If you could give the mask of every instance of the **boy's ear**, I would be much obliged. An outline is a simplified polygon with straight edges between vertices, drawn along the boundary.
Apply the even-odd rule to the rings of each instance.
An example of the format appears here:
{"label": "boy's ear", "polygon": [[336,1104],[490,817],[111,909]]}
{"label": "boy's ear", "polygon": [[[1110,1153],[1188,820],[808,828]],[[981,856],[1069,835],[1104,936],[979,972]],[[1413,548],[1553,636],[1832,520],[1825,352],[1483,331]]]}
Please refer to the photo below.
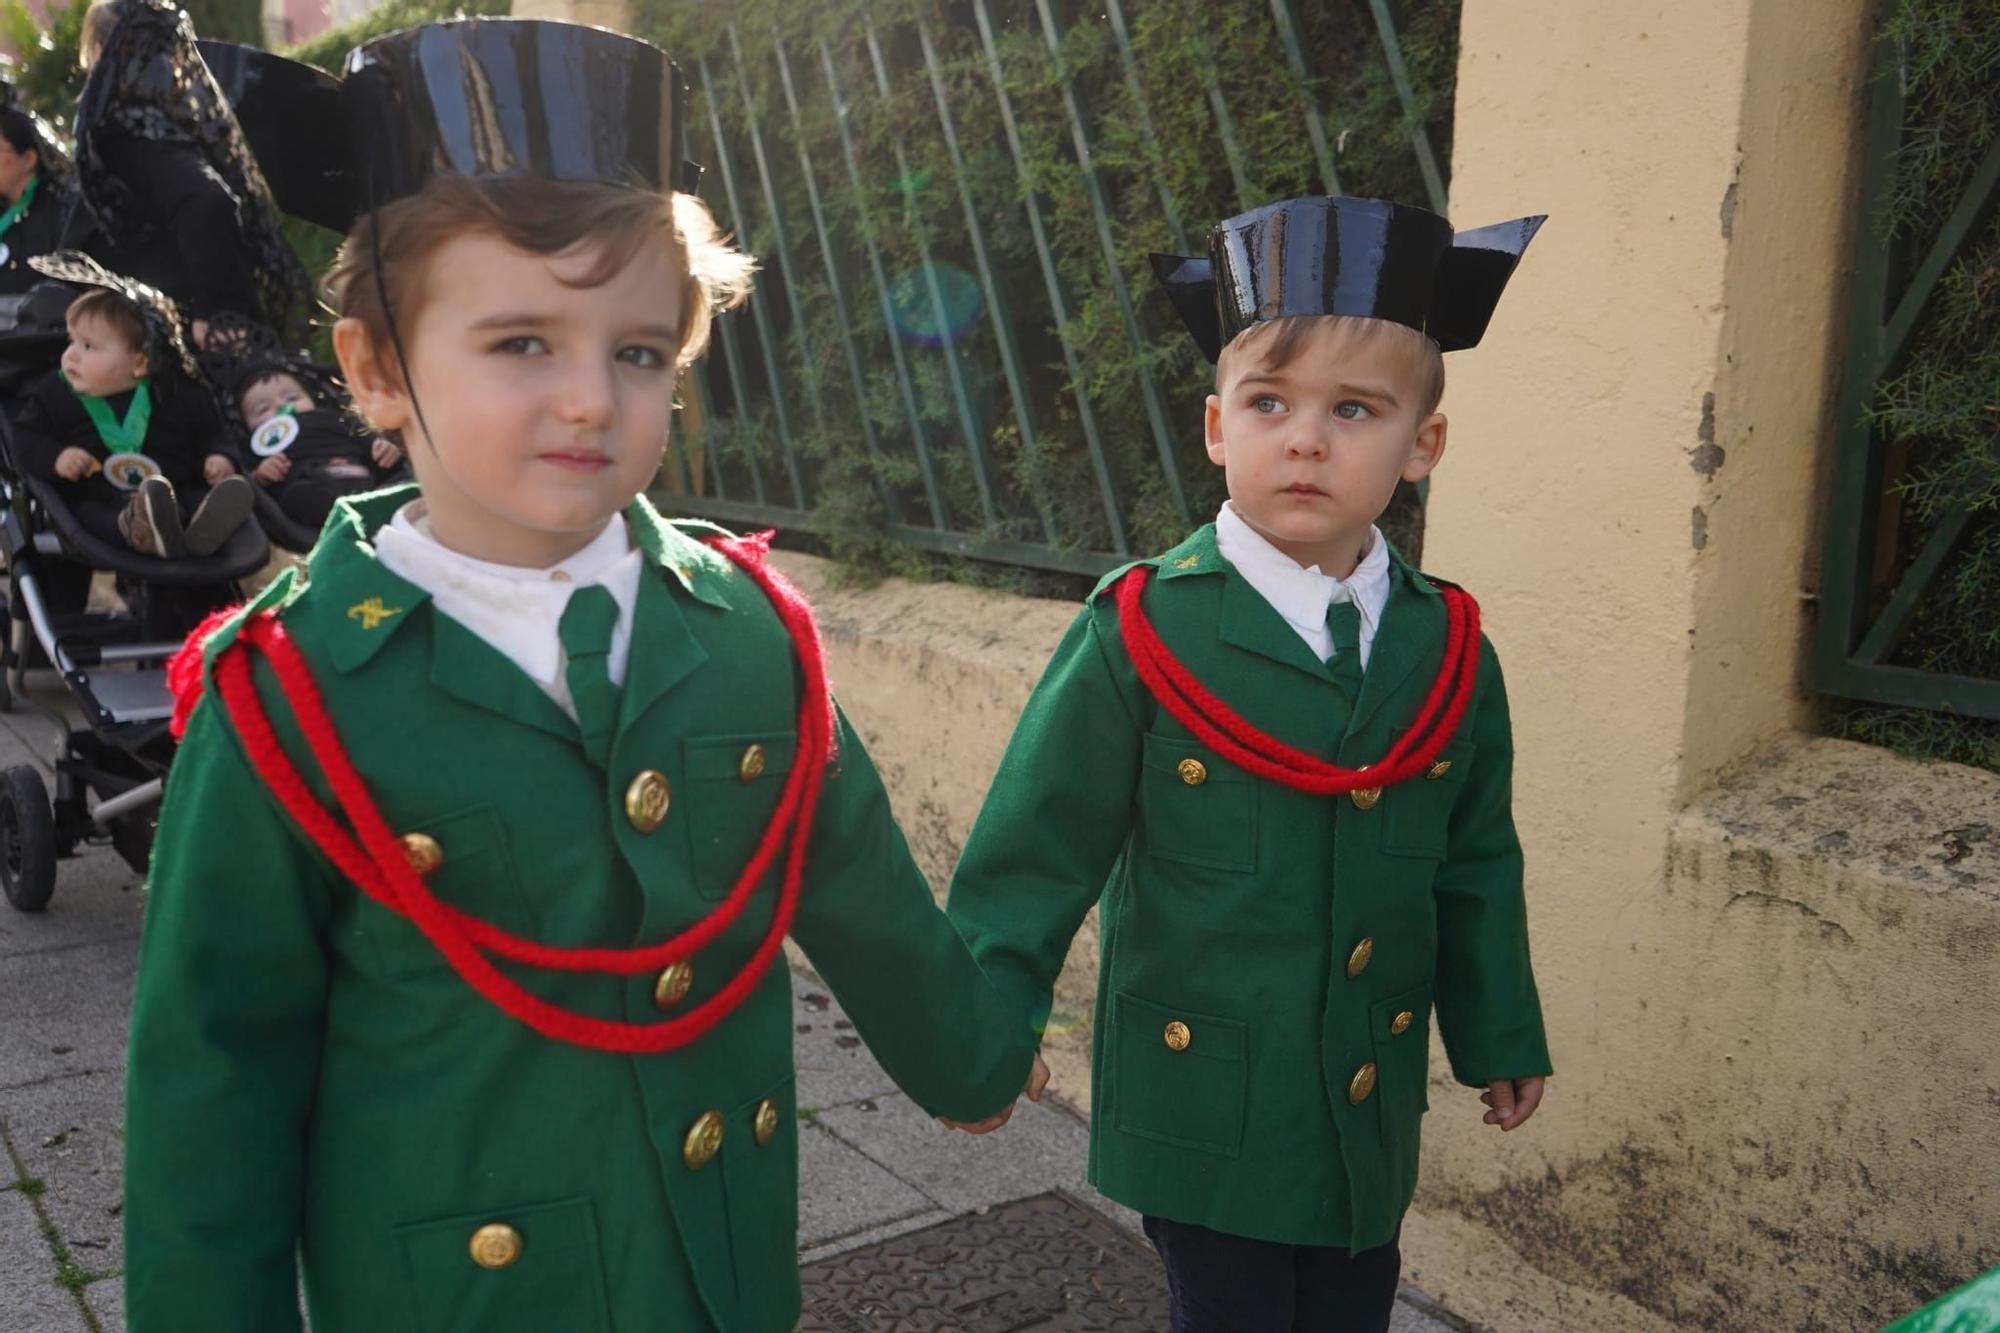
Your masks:
{"label": "boy's ear", "polygon": [[148,355],[143,350],[134,354],[134,365],[133,374],[135,379],[146,379],[150,373],[150,361]]}
{"label": "boy's ear", "polygon": [[1442,413],[1432,413],[1418,428],[1411,455],[1400,474],[1404,481],[1415,482],[1430,475],[1440,461],[1445,450],[1447,434],[1447,419]]}
{"label": "boy's ear", "polygon": [[355,408],[379,431],[401,430],[408,425],[411,415],[408,396],[400,376],[392,373],[359,319],[348,317],[337,321],[332,330],[333,346]]}
{"label": "boy's ear", "polygon": [[1218,394],[1209,394],[1205,401],[1204,430],[1206,451],[1211,462],[1219,466],[1224,465],[1226,460],[1221,430],[1221,404]]}

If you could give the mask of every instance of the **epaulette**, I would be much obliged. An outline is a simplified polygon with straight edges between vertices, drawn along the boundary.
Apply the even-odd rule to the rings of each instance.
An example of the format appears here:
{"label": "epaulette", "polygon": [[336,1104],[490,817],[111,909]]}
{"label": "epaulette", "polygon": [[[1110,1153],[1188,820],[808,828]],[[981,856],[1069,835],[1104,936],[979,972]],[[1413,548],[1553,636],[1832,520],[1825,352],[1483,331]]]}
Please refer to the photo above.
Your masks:
{"label": "epaulette", "polygon": [[218,655],[235,642],[246,622],[253,616],[268,611],[281,612],[304,591],[307,583],[302,570],[295,566],[282,571],[254,597],[245,602],[213,610],[186,638],[181,648],[166,662],[165,679],[174,700],[170,724],[170,733],[178,741],[204,691],[207,675]]}
{"label": "epaulette", "polygon": [[1086,603],[1092,603],[1105,592],[1114,586],[1129,572],[1140,565],[1157,564],[1158,557],[1150,559],[1134,560],[1116,568],[1102,577],[1089,594]]}
{"label": "epaulette", "polygon": [[1427,572],[1413,568],[1411,572],[1424,580],[1438,590],[1452,589],[1470,596],[1468,590],[1462,585]]}
{"label": "epaulette", "polygon": [[706,519],[691,517],[673,517],[665,520],[672,526],[696,540],[703,540],[710,537],[735,538],[740,534]]}

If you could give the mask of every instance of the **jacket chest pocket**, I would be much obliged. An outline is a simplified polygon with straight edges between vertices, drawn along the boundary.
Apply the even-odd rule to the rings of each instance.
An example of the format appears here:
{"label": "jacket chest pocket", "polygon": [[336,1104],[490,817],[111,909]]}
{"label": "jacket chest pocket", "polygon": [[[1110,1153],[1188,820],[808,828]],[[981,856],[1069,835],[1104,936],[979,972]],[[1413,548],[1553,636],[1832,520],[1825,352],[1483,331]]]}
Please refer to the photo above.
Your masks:
{"label": "jacket chest pocket", "polygon": [[1140,804],[1147,851],[1158,859],[1238,873],[1253,873],[1257,865],[1257,781],[1244,771],[1222,760],[1204,746],[1148,733],[1143,740]]}
{"label": "jacket chest pocket", "polygon": [[[522,883],[504,824],[493,806],[478,806],[415,824],[400,835],[407,858],[434,895],[442,902],[514,934],[534,938],[540,923]],[[400,981],[448,969],[448,963],[412,921],[371,901],[361,904],[361,933],[377,975],[388,981]]]}
{"label": "jacket chest pocket", "polygon": [[725,899],[754,854],[776,808],[796,754],[796,734],[790,730],[691,738],[683,741],[684,796],[690,840],[690,867],[696,891],[706,900]]}
{"label": "jacket chest pocket", "polygon": [[586,1198],[470,1214],[399,1228],[408,1302],[416,1327],[432,1333],[609,1333],[609,1306],[594,1212]]}
{"label": "jacket chest pocket", "polygon": [[1470,774],[1477,747],[1471,741],[1457,740],[1446,746],[1428,772],[1385,791],[1382,800],[1382,850],[1393,855],[1442,859],[1448,855],[1451,814]]}

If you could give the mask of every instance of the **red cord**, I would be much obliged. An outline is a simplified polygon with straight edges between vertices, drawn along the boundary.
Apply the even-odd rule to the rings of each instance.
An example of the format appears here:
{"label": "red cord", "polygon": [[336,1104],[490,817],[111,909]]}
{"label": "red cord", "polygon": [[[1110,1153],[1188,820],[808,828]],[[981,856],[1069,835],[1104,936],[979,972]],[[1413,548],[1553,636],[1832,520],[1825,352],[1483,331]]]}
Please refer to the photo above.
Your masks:
{"label": "red cord", "polygon": [[[756,848],[725,900],[692,927],[661,943],[637,948],[562,948],[518,937],[439,900],[414,870],[342,746],[306,662],[275,615],[253,616],[213,664],[218,690],[257,773],[310,839],[346,877],[383,906],[409,918],[462,978],[490,1002],[544,1036],[598,1049],[626,1053],[657,1052],[685,1045],[710,1030],[748,997],[775,958],[795,914],[808,840],[826,767],[835,755],[835,723],[817,628],[803,596],[763,560],[768,536],[710,541],[763,588],[791,637],[803,674],[797,719],[799,756]],[[658,1023],[632,1024],[579,1014],[540,999],[499,971],[486,954],[542,969],[628,975],[653,970],[693,955],[729,927],[749,900],[782,846],[786,849],[783,878],[770,927],[749,960],[719,991],[684,1014]],[[266,654],[312,754],[354,831],[352,835],[318,802],[279,742],[253,682],[249,648]]]}
{"label": "red cord", "polygon": [[1119,581],[1116,590],[1122,636],[1142,682],[1167,711],[1222,757],[1247,771],[1308,793],[1331,795],[1398,784],[1427,770],[1458,728],[1476,686],[1480,645],[1479,614],[1476,602],[1459,588],[1442,588],[1447,612],[1447,635],[1442,664],[1413,725],[1379,762],[1351,770],[1323,761],[1259,730],[1206,688],[1166,647],[1144,610],[1141,598],[1152,569],[1138,564]]}

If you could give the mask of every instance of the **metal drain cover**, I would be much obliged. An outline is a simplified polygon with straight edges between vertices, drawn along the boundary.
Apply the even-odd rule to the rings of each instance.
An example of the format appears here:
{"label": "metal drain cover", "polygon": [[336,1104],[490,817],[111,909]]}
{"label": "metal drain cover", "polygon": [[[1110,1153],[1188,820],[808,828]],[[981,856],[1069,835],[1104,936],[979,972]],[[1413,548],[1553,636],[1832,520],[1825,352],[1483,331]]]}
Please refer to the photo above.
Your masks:
{"label": "metal drain cover", "polygon": [[1092,1210],[1059,1191],[1001,1205],[819,1261],[802,1270],[804,1304],[799,1333],[1098,1333],[1155,1333],[1167,1325],[1167,1297],[1163,1272],[1153,1252]]}

